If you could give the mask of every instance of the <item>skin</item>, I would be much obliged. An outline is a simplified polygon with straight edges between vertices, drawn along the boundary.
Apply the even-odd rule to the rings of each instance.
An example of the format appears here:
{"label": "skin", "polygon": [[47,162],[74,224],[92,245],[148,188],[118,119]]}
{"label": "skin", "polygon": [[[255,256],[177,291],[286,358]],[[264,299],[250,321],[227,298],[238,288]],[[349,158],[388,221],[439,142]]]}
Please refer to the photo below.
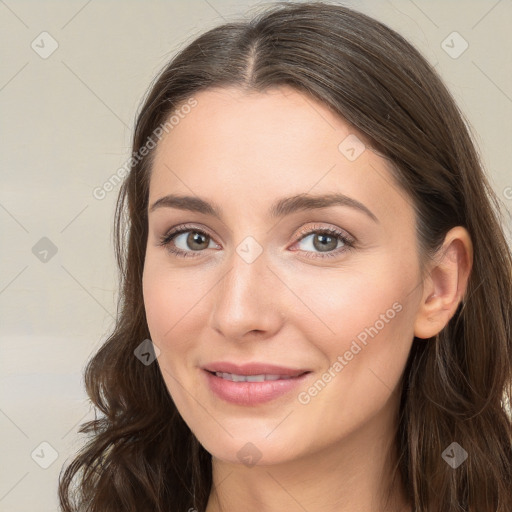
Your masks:
{"label": "skin", "polygon": [[[425,278],[421,279],[412,202],[393,181],[386,160],[367,148],[352,162],[337,147],[347,136],[358,133],[323,104],[286,86],[263,93],[244,93],[234,88],[210,89],[195,95],[198,104],[157,145],[150,183],[149,206],[166,194],[194,195],[215,203],[222,211],[222,221],[208,214],[163,207],[148,213],[149,231],[143,278],[144,300],[150,334],[160,353],[157,360],[166,385],[182,417],[212,457],[214,483],[206,512],[245,510],[249,511],[406,512],[411,510],[399,479],[393,487],[389,504],[384,499],[395,457],[393,439],[396,426],[401,377],[414,337],[429,338],[441,330],[452,317],[465,291],[472,262],[472,244],[466,229],[457,226],[447,234],[444,245]],[[241,406],[222,401],[207,388],[201,365],[219,360],[238,362],[265,362],[312,371],[305,386],[270,402],[254,406]],[[268,209],[276,199],[301,193],[318,194],[340,192],[361,202],[377,216],[378,222],[354,208],[338,205],[316,210],[300,211],[275,220],[268,217]],[[317,382],[366,327],[373,326],[395,303],[402,307],[352,358],[306,405],[297,396]],[[188,231],[169,243],[194,255],[183,259],[158,243],[169,230],[185,222],[205,231],[210,238],[199,239],[199,247],[187,243]],[[329,243],[325,252],[312,242],[320,237],[317,229],[334,227],[355,238],[354,247],[329,258],[321,256],[343,249],[343,241]],[[255,239],[263,252],[250,264],[235,250],[248,235]],[[261,457],[254,466],[243,462],[237,453],[250,441]]]}

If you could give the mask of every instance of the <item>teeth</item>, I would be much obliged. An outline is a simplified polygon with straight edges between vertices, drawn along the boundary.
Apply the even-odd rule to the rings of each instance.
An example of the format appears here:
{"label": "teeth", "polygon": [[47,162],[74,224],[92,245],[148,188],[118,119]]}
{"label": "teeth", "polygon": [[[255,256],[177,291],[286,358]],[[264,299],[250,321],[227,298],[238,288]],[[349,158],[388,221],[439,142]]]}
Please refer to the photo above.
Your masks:
{"label": "teeth", "polygon": [[219,372],[215,372],[215,375],[224,379],[229,380],[236,382],[261,382],[266,381],[283,379],[287,379],[292,378],[289,376],[285,376],[265,374],[255,375],[245,376],[247,375],[239,375],[227,373]]}

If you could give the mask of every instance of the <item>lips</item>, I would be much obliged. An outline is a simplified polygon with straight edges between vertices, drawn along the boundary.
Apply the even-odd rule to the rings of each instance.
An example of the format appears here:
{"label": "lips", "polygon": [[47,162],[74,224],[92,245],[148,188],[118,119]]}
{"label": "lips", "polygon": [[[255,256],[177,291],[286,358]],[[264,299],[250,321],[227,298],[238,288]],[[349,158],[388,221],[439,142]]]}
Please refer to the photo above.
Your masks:
{"label": "lips", "polygon": [[259,376],[264,375],[271,378],[276,377],[289,378],[298,377],[303,374],[309,372],[309,370],[286,367],[267,363],[253,363],[237,364],[229,362],[214,362],[203,366],[203,369],[210,372],[218,375],[225,374],[242,377],[243,376]]}
{"label": "lips", "polygon": [[[292,400],[292,391],[298,387],[305,384],[313,373],[309,371],[264,364],[236,365],[225,363],[215,363],[201,369],[204,381],[212,394],[224,401],[239,406],[256,406],[271,402],[278,398]],[[216,368],[229,369],[232,372],[213,372]],[[276,372],[275,374],[269,373],[253,373],[256,372]]]}

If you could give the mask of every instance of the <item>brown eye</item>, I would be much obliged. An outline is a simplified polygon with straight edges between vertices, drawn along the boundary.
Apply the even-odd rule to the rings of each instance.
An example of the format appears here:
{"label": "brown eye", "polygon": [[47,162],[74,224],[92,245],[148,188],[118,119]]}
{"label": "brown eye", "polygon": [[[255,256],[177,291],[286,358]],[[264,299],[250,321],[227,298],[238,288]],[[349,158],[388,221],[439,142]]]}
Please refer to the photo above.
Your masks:
{"label": "brown eye", "polygon": [[354,247],[354,241],[345,234],[337,229],[324,227],[316,229],[310,229],[302,232],[303,236],[298,240],[297,244],[299,248],[307,257],[320,258],[338,256]]}
{"label": "brown eye", "polygon": [[212,238],[202,230],[183,226],[172,231],[160,239],[160,246],[165,246],[169,252],[181,257],[194,257],[204,250],[210,247],[210,242],[213,242]]}
{"label": "brown eye", "polygon": [[330,235],[322,234],[318,234],[313,236],[313,246],[318,250],[322,252],[324,251],[328,251],[336,249],[338,245],[338,239]]}
{"label": "brown eye", "polygon": [[199,250],[203,249],[208,248],[210,237],[204,233],[195,231],[190,231],[188,236],[186,237],[186,241],[185,245],[186,245],[192,250]]}

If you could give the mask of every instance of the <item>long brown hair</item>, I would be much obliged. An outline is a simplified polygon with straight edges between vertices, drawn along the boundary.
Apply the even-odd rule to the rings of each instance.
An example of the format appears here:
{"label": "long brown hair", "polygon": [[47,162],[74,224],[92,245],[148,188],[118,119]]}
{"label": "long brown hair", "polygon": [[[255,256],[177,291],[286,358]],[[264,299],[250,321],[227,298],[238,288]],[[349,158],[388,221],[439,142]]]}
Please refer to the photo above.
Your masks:
{"label": "long brown hair", "polygon": [[[139,152],[167,121],[198,92],[213,87],[234,86],[247,91],[261,91],[286,84],[321,101],[351,124],[372,148],[391,161],[395,178],[413,204],[416,213],[419,256],[425,262],[440,248],[448,230],[459,225],[467,228],[474,245],[473,266],[465,295],[453,317],[440,333],[429,340],[414,340],[403,378],[396,441],[399,459],[395,474],[402,480],[416,512],[510,512],[512,508],[512,422],[506,405],[512,395],[511,378],[512,256],[500,224],[503,206],[487,180],[469,131],[469,125],[435,70],[411,44],[385,25],[361,13],[342,6],[318,2],[273,4],[249,20],[232,21],[207,31],[178,52],[154,81],[138,116],[133,139],[133,157],[130,172],[121,187],[116,208],[114,235],[121,290],[115,329],[87,365],[84,376],[87,393],[101,417],[81,425],[80,432],[89,434],[87,443],[59,477],[59,495],[62,511],[127,512],[205,511],[212,484],[211,457],[181,418],[165,385],[158,364],[144,365],[133,353],[143,341],[150,338],[143,304],[142,275],[147,237],[148,182],[154,151]],[[468,458],[457,468],[450,467],[441,454],[454,441],[468,452]]]}

